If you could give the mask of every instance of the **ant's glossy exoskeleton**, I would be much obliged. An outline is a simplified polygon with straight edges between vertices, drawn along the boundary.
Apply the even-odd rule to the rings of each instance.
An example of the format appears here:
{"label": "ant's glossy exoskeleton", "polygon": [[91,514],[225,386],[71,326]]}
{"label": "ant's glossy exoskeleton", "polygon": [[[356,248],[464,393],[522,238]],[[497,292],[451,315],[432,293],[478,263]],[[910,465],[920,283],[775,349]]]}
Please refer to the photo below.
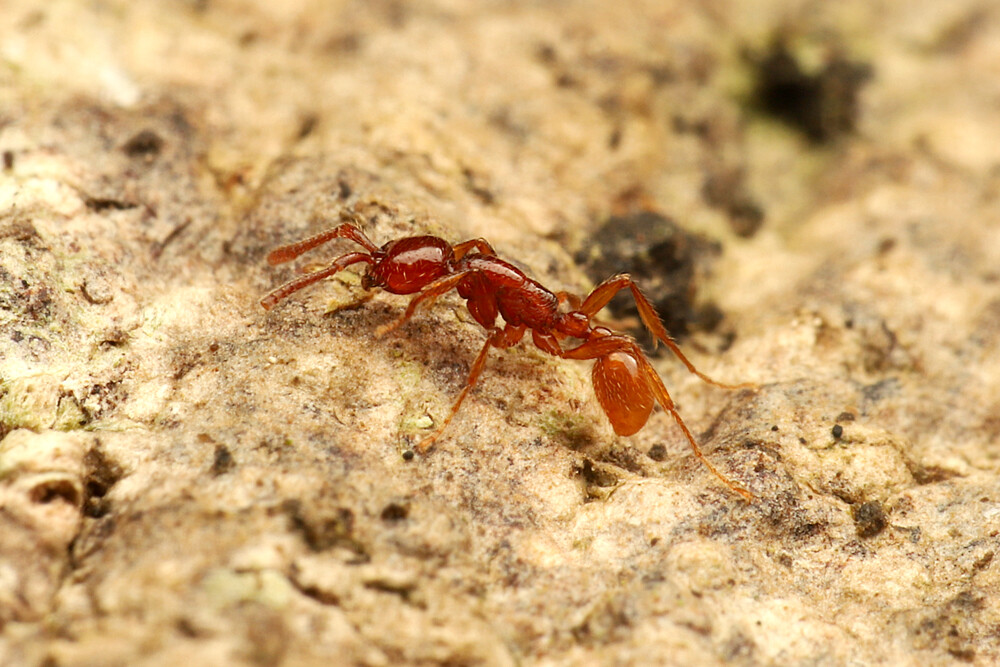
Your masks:
{"label": "ant's glossy exoskeleton", "polygon": [[[707,383],[730,389],[754,386],[750,384],[728,385],[717,382],[696,369],[669,336],[653,307],[628,274],[620,274],[603,281],[584,299],[565,293],[554,293],[498,257],[490,244],[481,238],[453,245],[435,236],[404,237],[377,247],[357,226],[361,221],[351,213],[344,213],[345,223],[308,238],[273,250],[266,259],[271,266],[287,262],[316,247],[337,238],[349,239],[365,249],[342,255],[318,271],[298,277],[267,294],[259,303],[268,310],[285,297],[358,263],[369,264],[361,283],[366,290],[377,287],[395,294],[415,294],[401,318],[377,330],[379,335],[392,331],[410,319],[419,305],[456,289],[473,317],[489,334],[470,371],[466,384],[440,427],[416,446],[417,452],[426,452],[448,425],[479,378],[491,347],[506,349],[518,343],[529,329],[535,346],[546,352],[565,359],[595,360],[591,379],[599,402],[618,435],[632,435],[643,427],[657,402],[674,417],[697,457],[727,486],[749,501],[754,495],[725,476],[709,462],[679,414],[663,382],[632,337],[591,323],[593,318],[620,290],[630,289],[642,321],[656,339],[666,345],[689,370]],[[561,341],[568,338],[582,340],[580,344],[564,348]],[[504,319],[503,329],[496,326],[498,313]]]}

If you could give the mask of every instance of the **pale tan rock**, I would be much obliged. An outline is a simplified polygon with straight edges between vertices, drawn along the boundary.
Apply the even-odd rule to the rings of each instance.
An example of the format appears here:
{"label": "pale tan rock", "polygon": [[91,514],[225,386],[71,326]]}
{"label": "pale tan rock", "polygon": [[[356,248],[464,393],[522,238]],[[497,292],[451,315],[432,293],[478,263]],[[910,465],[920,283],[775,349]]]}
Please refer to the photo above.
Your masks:
{"label": "pale tan rock", "polygon": [[[0,665],[596,665],[994,664],[1000,660],[1000,353],[1000,179],[996,116],[1000,21],[983,3],[762,2],[378,3],[319,2],[57,3],[23,0],[0,7]],[[588,364],[557,360],[525,344],[491,356],[480,383],[433,452],[407,461],[403,454],[446,415],[485,336],[458,297],[444,297],[390,336],[374,332],[402,312],[405,297],[365,293],[356,272],[346,272],[263,312],[257,300],[302,265],[334,257],[346,244],[316,251],[292,266],[267,267],[267,250],[335,223],[346,207],[364,216],[374,242],[429,232],[456,241],[481,236],[553,290],[587,291],[594,281],[576,258],[596,256],[595,233],[608,218],[652,210],[714,246],[691,289],[694,302],[717,306],[721,322],[680,341],[700,369],[722,381],[760,383],[731,393],[702,383],[665,356],[652,361],[712,462],[758,496],[745,504],[694,458],[670,417],[658,412],[634,438],[616,438],[592,396]],[[778,37],[807,76],[839,62],[858,104],[837,110],[857,125],[819,144],[753,106],[753,71]],[[852,63],[872,68],[865,83],[850,77]]]}

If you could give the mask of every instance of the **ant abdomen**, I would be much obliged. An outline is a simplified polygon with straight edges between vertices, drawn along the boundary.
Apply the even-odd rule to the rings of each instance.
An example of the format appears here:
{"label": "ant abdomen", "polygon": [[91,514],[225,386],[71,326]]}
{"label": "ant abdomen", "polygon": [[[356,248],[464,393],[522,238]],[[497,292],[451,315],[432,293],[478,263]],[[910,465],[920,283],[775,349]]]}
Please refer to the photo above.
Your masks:
{"label": "ant abdomen", "polygon": [[617,434],[623,436],[632,435],[640,430],[648,420],[656,400],[649,387],[639,361],[629,353],[622,351],[617,351],[597,359],[592,370],[592,382],[598,400]]}

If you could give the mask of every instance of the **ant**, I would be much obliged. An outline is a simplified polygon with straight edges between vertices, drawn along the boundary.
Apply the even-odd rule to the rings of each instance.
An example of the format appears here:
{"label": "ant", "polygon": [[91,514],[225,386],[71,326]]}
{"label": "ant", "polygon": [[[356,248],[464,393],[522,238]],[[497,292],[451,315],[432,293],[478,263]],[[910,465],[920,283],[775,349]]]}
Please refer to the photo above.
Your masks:
{"label": "ant", "polygon": [[[361,281],[363,289],[380,288],[396,295],[414,294],[402,317],[376,330],[379,336],[394,330],[412,318],[418,306],[456,288],[474,319],[489,333],[471,368],[466,384],[440,427],[416,446],[417,451],[424,454],[444,431],[479,378],[491,347],[506,349],[518,343],[529,329],[534,344],[545,352],[564,359],[595,360],[591,377],[598,401],[618,435],[629,436],[643,428],[657,402],[670,413],[683,432],[697,458],[728,487],[750,502],[754,495],[728,478],[709,462],[682,419],[662,381],[632,337],[591,323],[595,316],[620,290],[629,289],[638,307],[640,318],[655,340],[664,343],[689,371],[711,385],[731,389],[755,386],[751,384],[728,385],[716,381],[696,369],[670,337],[651,304],[628,274],[619,274],[605,280],[583,299],[565,292],[553,293],[499,256],[485,239],[475,239],[453,245],[440,238],[427,235],[398,238],[378,247],[359,229],[363,222],[355,213],[343,212],[342,224],[300,241],[274,249],[266,258],[270,265],[282,264],[334,239],[349,239],[365,250],[345,253],[323,268],[291,280],[263,297],[259,303],[266,311],[291,294],[361,262],[369,265]],[[565,349],[561,342],[569,337],[583,342]],[[503,329],[496,324],[498,313],[503,319]]]}

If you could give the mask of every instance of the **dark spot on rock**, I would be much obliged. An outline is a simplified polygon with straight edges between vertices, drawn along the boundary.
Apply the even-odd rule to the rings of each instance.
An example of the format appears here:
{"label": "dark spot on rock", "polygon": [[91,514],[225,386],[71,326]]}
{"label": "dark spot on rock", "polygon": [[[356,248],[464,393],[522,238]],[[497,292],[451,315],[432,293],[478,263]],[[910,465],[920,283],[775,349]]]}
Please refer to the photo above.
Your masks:
{"label": "dark spot on rock", "polygon": [[593,607],[582,622],[570,630],[574,638],[584,646],[605,645],[624,640],[633,624],[633,620],[637,613],[634,601],[623,595],[617,595],[606,599]]}
{"label": "dark spot on rock", "polygon": [[370,580],[364,581],[363,585],[367,589],[384,593],[395,595],[405,602],[412,603],[413,594],[416,588],[415,584],[376,578]]}
{"label": "dark spot on rock", "polygon": [[617,150],[620,146],[623,134],[623,131],[621,127],[617,127],[613,129],[608,138],[608,148],[611,150]]}
{"label": "dark spot on rock", "polygon": [[114,298],[114,293],[108,280],[102,276],[93,276],[82,281],[80,285],[81,292],[86,301],[94,305],[101,305],[109,303]]}
{"label": "dark spot on rock", "polygon": [[53,502],[61,500],[73,506],[77,506],[80,502],[80,497],[77,488],[70,480],[64,479],[51,479],[39,483],[33,486],[29,491],[29,498],[33,503],[40,504],[49,504]]}
{"label": "dark spot on rock", "polygon": [[975,594],[970,591],[962,591],[951,601],[951,605],[958,609],[969,612],[973,612],[982,611],[985,607],[985,601],[983,597]]}
{"label": "dark spot on rock", "polygon": [[215,448],[211,470],[212,476],[219,476],[232,470],[236,464],[230,451],[225,445],[218,444]]}
{"label": "dark spot on rock", "polygon": [[857,535],[862,538],[868,538],[876,536],[884,530],[888,523],[884,510],[881,503],[876,501],[869,501],[852,507],[852,516],[855,522],[856,526]]}
{"label": "dark spot on rock", "polygon": [[595,467],[593,463],[590,459],[584,459],[583,465],[576,469],[588,486],[595,486],[604,488],[613,486],[618,483],[618,478],[606,470],[602,468]]}
{"label": "dark spot on rock", "polygon": [[101,518],[110,512],[110,504],[105,497],[108,492],[124,475],[123,470],[119,464],[107,457],[99,447],[95,446],[84,455],[83,462],[85,471],[84,478],[84,489],[85,493],[84,508],[84,514],[91,518]]}
{"label": "dark spot on rock", "polygon": [[851,422],[855,421],[856,417],[854,413],[846,411],[840,413],[837,417],[835,421],[838,422]]}
{"label": "dark spot on rock", "polygon": [[337,196],[342,200],[346,200],[353,194],[353,190],[350,184],[346,178],[342,176],[338,180],[338,189]]}
{"label": "dark spot on rock", "polygon": [[95,212],[103,212],[109,210],[127,210],[137,208],[138,204],[133,202],[107,197],[85,197],[84,202],[87,208]]}
{"label": "dark spot on rock", "polygon": [[9,150],[5,150],[3,153],[3,166],[4,170],[8,171],[12,169],[14,165],[14,155],[13,151]]}
{"label": "dark spot on rock", "polygon": [[703,182],[702,197],[707,204],[726,213],[729,219],[731,228],[740,237],[749,238],[755,235],[764,222],[764,212],[761,206],[752,196],[747,189],[744,170],[736,168],[714,170],[709,173]]}
{"label": "dark spot on rock", "polygon": [[203,633],[199,629],[195,621],[187,617],[181,617],[175,622],[174,626],[176,629],[183,637],[192,639],[200,637]]}
{"label": "dark spot on rock", "polygon": [[894,395],[898,392],[900,384],[896,378],[887,378],[862,388],[862,395],[866,403],[877,403],[886,398]]}
{"label": "dark spot on rock", "polygon": [[982,613],[986,607],[984,595],[970,591],[963,591],[947,602],[935,608],[922,608],[914,611],[915,617],[910,619],[908,624],[922,645],[935,645],[957,659],[967,662],[974,662],[977,654],[977,646],[983,622]]}
{"label": "dark spot on rock", "polygon": [[987,552],[973,563],[973,570],[978,571],[983,569],[987,567],[992,561],[994,557],[994,552],[992,551]]}
{"label": "dark spot on rock", "polygon": [[85,394],[80,403],[90,422],[114,410],[122,401],[126,400],[128,395],[124,387],[121,379],[115,379],[102,384],[96,384],[87,388]]}
{"label": "dark spot on rock", "polygon": [[809,522],[807,521],[796,524],[792,531],[793,537],[800,539],[812,537],[822,532],[822,531],[826,524],[819,522]]}
{"label": "dark spot on rock", "polygon": [[314,113],[309,113],[301,117],[296,138],[301,141],[311,135],[315,130],[319,121],[319,117]]}
{"label": "dark spot on rock", "polygon": [[535,57],[542,63],[548,65],[554,64],[557,60],[557,53],[555,49],[551,44],[545,43],[540,43],[535,50]]}
{"label": "dark spot on rock", "polygon": [[[49,249],[41,242],[42,238],[35,227],[30,220],[15,220],[4,225],[0,226],[0,238],[10,238],[21,243],[30,243],[33,248]],[[14,276],[8,271],[0,266],[0,278],[5,282],[9,283],[14,280]]]}
{"label": "dark spot on rock", "polygon": [[565,71],[563,72],[558,72],[555,77],[555,85],[560,88],[574,88],[580,86],[580,81],[570,73]]}
{"label": "dark spot on rock", "polygon": [[930,465],[925,465],[916,461],[908,461],[907,467],[917,484],[922,485],[942,482],[960,476],[957,472],[940,466]]}
{"label": "dark spot on rock", "polygon": [[662,444],[659,443],[652,446],[647,453],[650,459],[659,462],[664,461],[667,457],[667,448]]}
{"label": "dark spot on rock", "polygon": [[755,93],[756,103],[766,112],[800,131],[813,142],[820,143],[827,142],[852,132],[857,124],[859,91],[872,75],[872,68],[868,64],[849,61],[840,54],[832,54],[821,69],[814,73],[806,73],[789,49],[786,42],[780,38],[775,40],[766,54],[754,63],[757,71]]}
{"label": "dark spot on rock", "polygon": [[463,176],[465,180],[465,188],[472,194],[479,199],[480,202],[486,205],[491,205],[495,203],[495,196],[490,188],[485,176],[474,171],[466,167],[463,170]]}
{"label": "dark spot on rock", "polygon": [[[577,253],[576,260],[585,267],[587,274],[596,284],[618,273],[629,273],[652,303],[670,334],[681,339],[693,330],[713,330],[722,319],[722,314],[713,303],[702,304],[696,299],[698,283],[709,271],[711,264],[721,251],[721,245],[704,237],[686,231],[666,216],[649,210],[623,216],[612,216],[595,232],[586,249]],[[651,340],[640,320],[635,302],[629,290],[622,290],[609,304],[609,309],[616,318],[629,318],[635,323],[630,331],[642,340]]]}
{"label": "dark spot on rock", "polygon": [[175,357],[173,361],[174,369],[172,376],[173,380],[182,380],[187,374],[201,363],[201,354],[196,350],[180,350],[175,353]]}
{"label": "dark spot on rock", "polygon": [[54,301],[51,290],[45,285],[28,289],[25,295],[24,310],[25,314],[34,319],[46,319],[51,316]]}
{"label": "dark spot on rock", "polygon": [[324,48],[329,52],[341,54],[352,54],[360,51],[364,43],[364,36],[357,32],[349,32],[344,34],[335,35],[325,42]]}
{"label": "dark spot on rock", "polygon": [[401,456],[404,461],[409,461],[413,460],[415,455],[413,451],[408,449],[402,452]]}
{"label": "dark spot on rock", "polygon": [[750,636],[746,635],[741,632],[737,632],[736,634],[725,641],[722,646],[722,653],[724,664],[754,664],[762,661],[755,659],[758,649],[757,644]]}
{"label": "dark spot on rock", "polygon": [[312,550],[317,552],[336,547],[346,548],[357,554],[360,562],[367,562],[369,558],[366,550],[353,536],[354,522],[354,514],[350,509],[343,507],[330,508],[307,505],[298,500],[288,500],[281,506],[289,519],[293,529],[300,532],[307,546]]}
{"label": "dark spot on rock", "polygon": [[151,130],[145,129],[132,136],[122,147],[123,152],[130,157],[135,158],[142,158],[150,161],[160,153],[164,145],[164,141],[158,134]]}
{"label": "dark spot on rock", "polygon": [[100,345],[111,347],[117,347],[122,345],[128,341],[129,337],[128,333],[122,329],[117,327],[104,332]]}
{"label": "dark spot on rock", "polygon": [[832,429],[832,435],[834,438],[839,440],[843,434],[843,427],[839,424],[835,424]]}
{"label": "dark spot on rock", "polygon": [[382,511],[380,516],[383,521],[392,522],[400,521],[408,518],[409,513],[409,509],[407,505],[400,503],[389,503]]}

